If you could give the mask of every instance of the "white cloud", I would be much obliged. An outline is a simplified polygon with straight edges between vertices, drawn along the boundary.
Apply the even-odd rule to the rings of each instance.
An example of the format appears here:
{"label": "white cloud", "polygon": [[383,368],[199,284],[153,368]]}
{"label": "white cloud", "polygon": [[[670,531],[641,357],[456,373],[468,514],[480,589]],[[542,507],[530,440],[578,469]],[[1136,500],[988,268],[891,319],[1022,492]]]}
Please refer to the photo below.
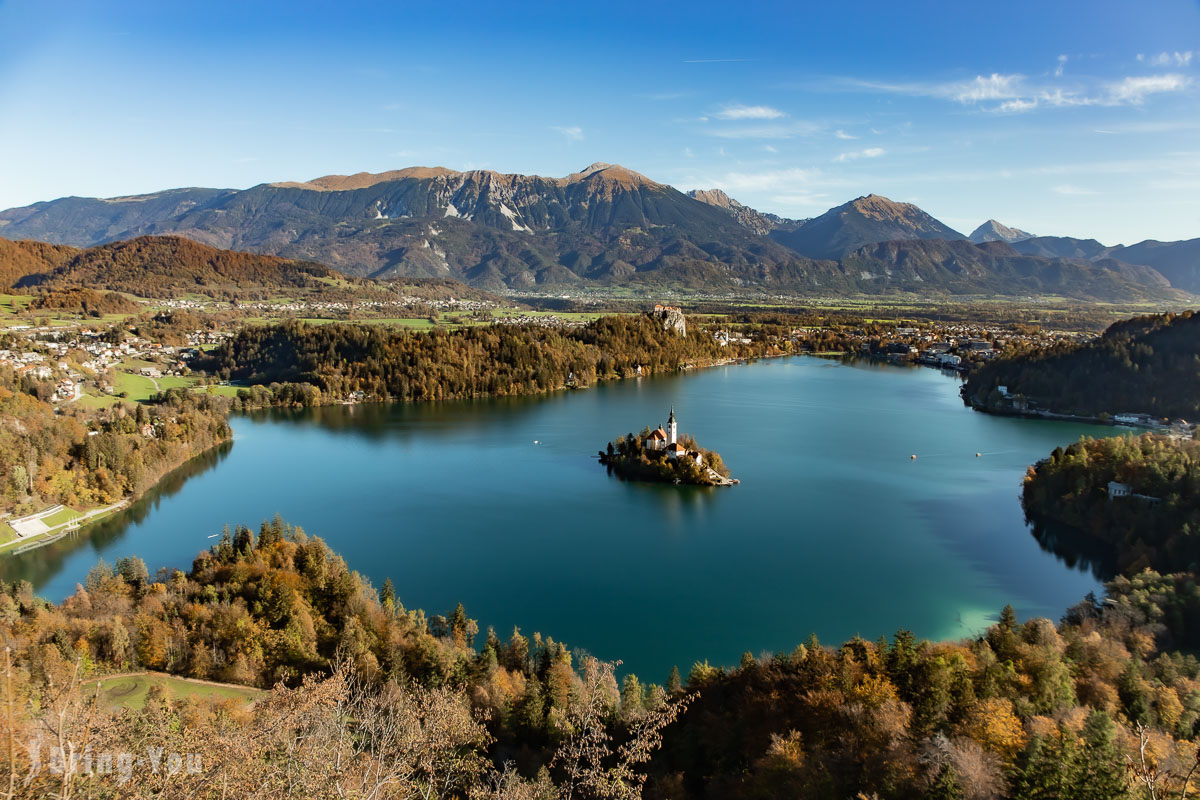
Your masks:
{"label": "white cloud", "polygon": [[1098,193],[1092,190],[1068,184],[1064,184],[1052,187],[1052,191],[1059,194],[1071,196],[1077,196],[1094,195]]}
{"label": "white cloud", "polygon": [[1064,54],[1060,54],[1057,59],[1057,65],[1054,72],[1055,77],[1062,77],[1064,73],[1065,65],[1068,59],[1068,56]]}
{"label": "white cloud", "polygon": [[844,162],[867,158],[876,158],[886,154],[886,149],[878,147],[871,147],[859,151],[845,152],[838,155],[834,160],[838,162]]}
{"label": "white cloud", "polygon": [[1136,105],[1142,103],[1147,95],[1159,93],[1177,91],[1190,85],[1190,79],[1180,74],[1170,73],[1162,75],[1150,76],[1127,77],[1120,81],[1107,86],[1107,104],[1112,105],[1131,104]]}
{"label": "white cloud", "polygon": [[684,147],[682,153],[683,156],[687,158],[694,158],[694,154],[690,147]]}
{"label": "white cloud", "polygon": [[730,105],[711,115],[720,120],[765,120],[778,119],[786,116],[786,112],[764,105],[749,106],[743,105]]}
{"label": "white cloud", "polygon": [[1031,110],[1037,107],[1038,104],[1036,100],[1026,100],[1018,98],[1004,102],[999,105],[997,110],[1004,112],[1018,113]]}
{"label": "white cloud", "polygon": [[1149,56],[1142,54],[1137,54],[1137,60],[1148,63],[1152,66],[1171,66],[1186,67],[1190,65],[1194,55],[1194,51],[1190,51],[1161,52],[1161,53]]}
{"label": "white cloud", "polygon": [[858,138],[858,137],[847,133],[843,130],[837,129],[834,134],[837,139],[846,140],[853,140]]}
{"label": "white cloud", "polygon": [[713,128],[704,130],[705,135],[726,139],[788,139],[798,136],[812,135],[819,131],[819,126],[813,123],[800,121],[787,123],[773,124],[750,127]]}
{"label": "white cloud", "polygon": [[1017,75],[1003,75],[994,73],[989,76],[978,76],[972,81],[946,84],[939,88],[941,92],[964,104],[971,104],[987,100],[1008,99],[1020,96],[1023,76]]}
{"label": "white cloud", "polygon": [[[1031,85],[1022,75],[993,73],[988,76],[976,76],[973,80],[938,83],[889,84],[852,80],[850,84],[866,89],[893,93],[946,99],[965,105],[976,106],[985,111],[1007,113],[1021,113],[1044,107],[1049,108],[1101,105],[1105,106],[1140,105],[1149,95],[1183,90],[1193,83],[1189,77],[1176,73],[1148,76],[1132,76],[1116,81],[1074,89]],[[1171,54],[1170,58],[1181,64],[1190,63],[1192,52]],[[1059,56],[1059,67],[1066,63],[1066,58]],[[1161,55],[1153,57],[1157,63]]]}
{"label": "white cloud", "polygon": [[763,151],[774,154],[778,153],[778,149],[772,145],[768,144],[763,146]]}
{"label": "white cloud", "polygon": [[852,79],[849,83],[860,88],[900,94],[950,99],[963,104],[974,104],[982,101],[995,100],[1005,100],[1021,96],[1024,92],[1022,86],[1024,79],[1023,75],[993,73],[988,76],[977,75],[974,79],[939,83],[915,83],[893,84]]}
{"label": "white cloud", "polygon": [[550,126],[550,129],[559,133],[569,142],[582,141],[584,137],[583,129],[579,126]]}
{"label": "white cloud", "polygon": [[1054,107],[1093,105],[1097,103],[1096,99],[1060,89],[1055,89],[1050,91],[1042,91],[1035,98],[1037,102]]}

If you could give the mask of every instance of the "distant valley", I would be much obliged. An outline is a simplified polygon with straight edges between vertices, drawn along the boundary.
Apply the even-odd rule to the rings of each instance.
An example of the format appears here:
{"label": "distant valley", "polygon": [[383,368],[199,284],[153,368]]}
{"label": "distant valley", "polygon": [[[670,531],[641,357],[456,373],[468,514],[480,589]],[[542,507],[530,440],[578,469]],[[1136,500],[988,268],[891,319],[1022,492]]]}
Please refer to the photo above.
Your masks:
{"label": "distant valley", "polygon": [[[1103,301],[1171,301],[1200,290],[1200,240],[1107,247],[1093,240],[1035,236],[991,220],[966,237],[915,206],[874,195],[860,197],[807,221],[787,219],[750,208],[718,190],[682,192],[621,166],[599,163],[562,178],[425,167],[259,185],[245,190],[184,188],[137,196],[102,199],[69,197],[0,212],[0,235],[10,240],[37,240],[51,273],[73,256],[56,246],[90,247],[144,236],[179,235],[211,247],[280,257],[289,263],[322,264],[351,276],[379,278],[442,278],[497,292],[540,291],[613,287],[731,292],[749,288],[801,294],[1052,295]],[[11,247],[0,247],[0,266],[11,283],[21,276],[3,261]],[[295,273],[314,277],[307,265]]]}

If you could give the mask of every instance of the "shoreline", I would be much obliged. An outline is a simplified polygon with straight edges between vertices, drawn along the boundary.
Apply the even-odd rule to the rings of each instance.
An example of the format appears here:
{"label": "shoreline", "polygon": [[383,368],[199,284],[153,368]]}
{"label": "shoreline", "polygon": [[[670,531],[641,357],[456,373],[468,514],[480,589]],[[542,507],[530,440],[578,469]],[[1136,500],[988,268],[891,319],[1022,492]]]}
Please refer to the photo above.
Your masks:
{"label": "shoreline", "polygon": [[1125,427],[1133,431],[1138,431],[1163,435],[1171,435],[1167,426],[1154,427],[1139,425],[1116,421],[1110,413],[1107,418],[1098,415],[1090,416],[1049,411],[1006,409],[993,409],[964,398],[965,404],[974,411],[992,415],[1058,421],[1074,422],[1112,427]]}
{"label": "shoreline", "polygon": [[[133,503],[133,498],[123,498],[115,503],[105,506],[97,507],[81,512],[75,517],[52,528],[25,536],[21,536],[0,546],[0,556],[17,555],[53,542],[77,532],[87,525]],[[59,508],[69,508],[60,504]],[[56,509],[54,505],[49,509]],[[44,514],[44,511],[36,513]]]}
{"label": "shoreline", "polygon": [[[634,379],[654,377],[731,365],[748,363],[762,359],[812,355],[806,352],[791,351],[729,358],[706,363],[680,364],[678,368],[640,375],[621,375],[596,379],[595,383],[582,386],[565,385],[533,392],[519,392],[504,394],[481,393],[461,396],[413,400],[395,399],[390,396],[352,400],[344,398],[331,398],[326,402],[310,405],[272,405],[243,407],[241,413],[273,409],[294,409],[339,406],[359,406],[389,404],[441,403],[521,397],[538,397],[566,391],[581,391],[600,384]],[[266,388],[269,384],[254,384],[249,386],[238,386],[239,389],[250,389],[256,386]],[[294,385],[308,385],[320,389],[314,384],[304,382]]]}
{"label": "shoreline", "polygon": [[[194,460],[215,449],[233,442],[232,428],[231,435],[194,454],[167,470],[155,481],[136,494],[131,494],[107,506],[96,507],[77,513],[80,515],[49,530],[17,538],[0,546],[0,558],[22,554],[60,540],[72,533],[77,533],[90,524],[109,517],[116,512],[131,507],[154,489],[160,486],[170,475]],[[27,516],[45,513],[45,510]]]}

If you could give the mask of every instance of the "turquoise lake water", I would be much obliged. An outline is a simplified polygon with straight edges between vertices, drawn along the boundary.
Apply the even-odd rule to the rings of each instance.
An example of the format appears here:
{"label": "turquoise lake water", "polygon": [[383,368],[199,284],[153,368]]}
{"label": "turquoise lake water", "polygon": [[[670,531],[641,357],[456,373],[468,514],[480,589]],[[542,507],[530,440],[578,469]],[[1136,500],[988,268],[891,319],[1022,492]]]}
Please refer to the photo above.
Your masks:
{"label": "turquoise lake water", "polygon": [[[404,605],[443,614],[461,600],[470,615],[507,637],[514,625],[568,643],[660,683],[676,663],[684,673],[697,660],[734,665],[744,651],[789,650],[813,633],[831,645],[857,634],[872,638],[904,628],[935,639],[972,636],[1011,602],[1021,616],[1058,616],[1100,584],[1088,568],[1068,565],[1039,546],[1023,520],[1018,491],[1026,466],[1084,435],[1110,435],[1114,428],[983,415],[963,407],[955,378],[931,369],[791,356],[673,376],[625,381],[545,397],[422,405],[344,406],[234,417],[235,442],[188,465],[126,512],[63,541],[0,562],[0,578],[29,578],[41,595],[57,601],[70,594],[95,562],[139,554],[153,570],[164,565],[186,568],[224,524],[257,524],[277,513],[327,542],[378,587],[390,576]],[[682,431],[722,455],[741,486],[709,489],[626,483],[607,475],[594,453],[620,434],[663,422],[673,405]]]}

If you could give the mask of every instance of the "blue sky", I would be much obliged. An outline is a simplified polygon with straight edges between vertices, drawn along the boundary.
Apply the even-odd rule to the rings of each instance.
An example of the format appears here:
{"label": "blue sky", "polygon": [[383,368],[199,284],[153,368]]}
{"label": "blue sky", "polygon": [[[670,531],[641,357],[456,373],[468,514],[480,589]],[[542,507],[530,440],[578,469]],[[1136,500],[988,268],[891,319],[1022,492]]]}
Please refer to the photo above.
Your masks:
{"label": "blue sky", "polygon": [[0,209],[68,195],[112,196],[186,185],[245,187],[262,182],[426,164],[561,176],[597,161],[620,163],[682,189],[716,187],[761,210],[805,218],[868,192],[913,202],[965,233],[989,217],[1038,233],[1094,237],[1108,243],[1200,237],[1200,3],[1175,0],[1006,3],[638,3],[286,2],[68,2],[0,1]]}

